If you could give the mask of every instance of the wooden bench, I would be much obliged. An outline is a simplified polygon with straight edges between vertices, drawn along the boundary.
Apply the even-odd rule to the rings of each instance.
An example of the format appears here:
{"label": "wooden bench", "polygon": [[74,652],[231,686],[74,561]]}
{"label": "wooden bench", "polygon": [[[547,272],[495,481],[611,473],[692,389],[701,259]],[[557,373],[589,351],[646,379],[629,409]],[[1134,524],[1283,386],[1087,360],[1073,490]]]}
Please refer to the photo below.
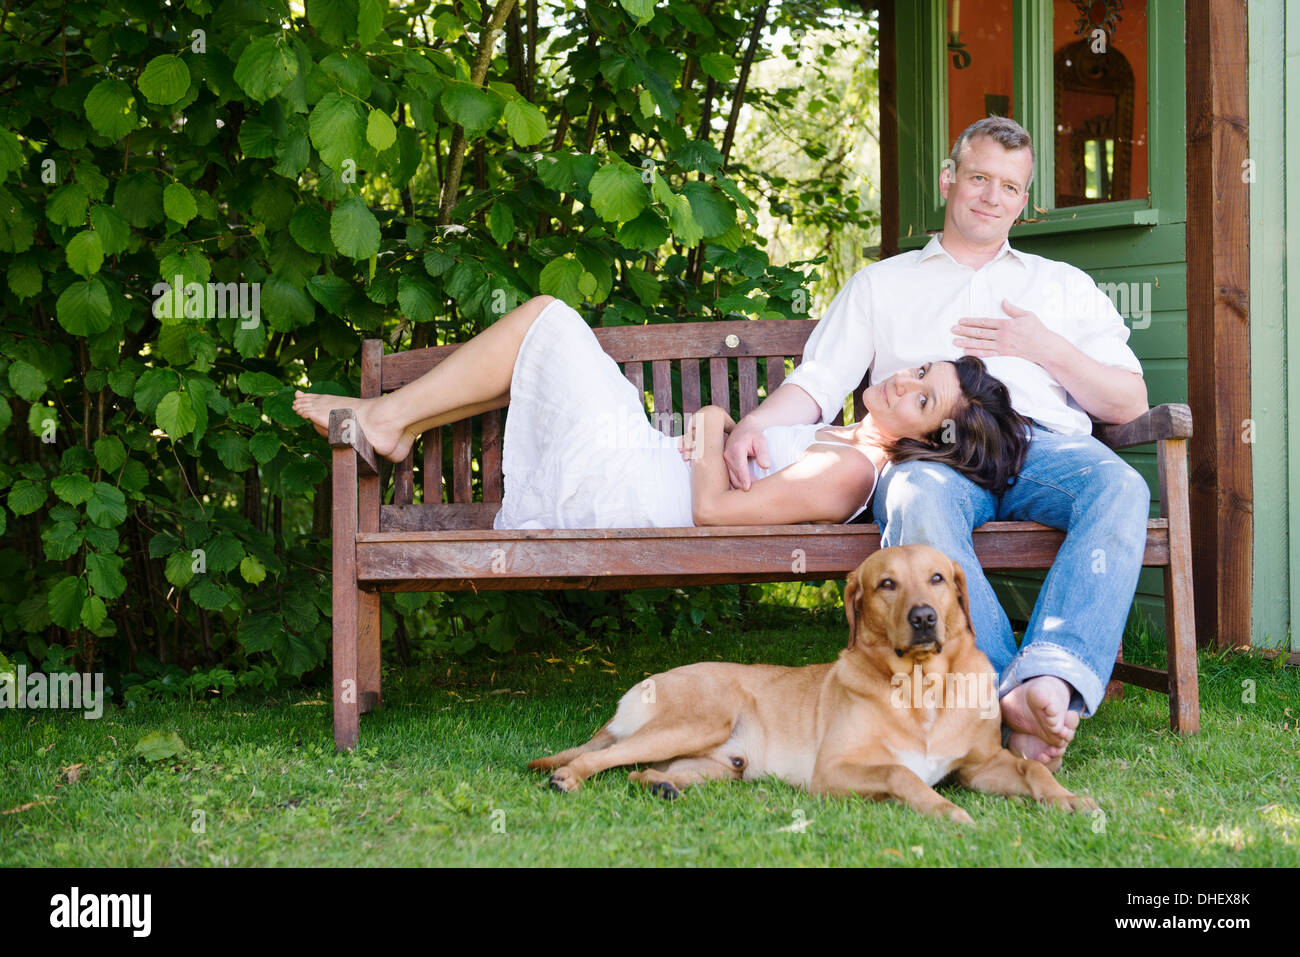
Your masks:
{"label": "wooden bench", "polygon": [[[331,411],[333,542],[333,671],[335,740],[338,749],[352,749],[359,739],[359,715],[380,706],[380,597],[383,592],[525,589],[619,589],[841,578],[881,545],[876,524],[577,530],[492,530],[502,496],[502,409],[426,432],[403,463],[378,461],[346,408]],[[797,365],[814,320],[769,320],[708,322],[594,329],[599,342],[637,387],[644,390],[643,363],[649,363],[655,425],[668,434],[681,433],[681,416],[712,402],[740,418],[757,406],[760,364],[769,396],[784,381],[787,358]],[[1162,405],[1129,424],[1097,428],[1097,437],[1115,449],[1157,442],[1161,518],[1149,520],[1144,565],[1163,567],[1170,672],[1117,663],[1110,690],[1125,681],[1168,694],[1172,728],[1188,734],[1200,729],[1192,600],[1186,440],[1191,433],[1191,413],[1186,405]],[[988,523],[974,532],[974,544],[984,569],[1048,569],[1065,535],[1037,523]],[[361,397],[375,397],[412,381],[452,353],[456,344],[384,356],[382,340],[365,340],[362,353]],[[450,432],[450,477],[444,476],[443,431]],[[707,360],[709,396],[703,396],[699,361]],[[393,471],[388,505],[380,468]],[[417,454],[423,504],[414,502]],[[471,495],[476,459],[482,501]],[[859,395],[866,382],[854,393],[855,419],[864,414]]]}

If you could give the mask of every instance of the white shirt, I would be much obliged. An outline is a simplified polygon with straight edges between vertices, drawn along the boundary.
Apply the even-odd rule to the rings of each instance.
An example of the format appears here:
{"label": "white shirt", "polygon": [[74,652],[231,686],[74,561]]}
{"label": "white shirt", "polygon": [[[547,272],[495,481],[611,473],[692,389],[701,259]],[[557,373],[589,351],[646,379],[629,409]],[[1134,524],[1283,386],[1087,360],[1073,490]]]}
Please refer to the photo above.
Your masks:
{"label": "white shirt", "polygon": [[[1141,374],[1140,362],[1127,344],[1129,331],[1118,311],[1087,274],[1071,265],[1012,249],[1006,240],[995,258],[977,270],[957,262],[942,246],[936,234],[922,250],[907,252],[864,267],[852,276],[835,297],[807,340],[801,363],[785,381],[799,386],[820,405],[823,422],[832,422],[869,367],[873,384],[903,369],[963,355],[951,330],[964,317],[1007,317],[1001,306],[1003,299],[1038,316],[1044,324],[1094,360]],[[983,359],[989,371],[1006,385],[1016,411],[1064,435],[1090,434],[1090,418],[1041,365],[1015,357],[998,356]]]}

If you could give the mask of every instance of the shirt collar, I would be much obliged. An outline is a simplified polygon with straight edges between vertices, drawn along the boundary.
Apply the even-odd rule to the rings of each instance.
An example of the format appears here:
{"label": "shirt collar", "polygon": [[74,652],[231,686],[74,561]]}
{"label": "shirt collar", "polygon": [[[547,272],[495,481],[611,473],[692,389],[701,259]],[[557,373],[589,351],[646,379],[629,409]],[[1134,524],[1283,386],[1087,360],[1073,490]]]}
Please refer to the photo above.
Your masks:
{"label": "shirt collar", "polygon": [[[918,261],[922,262],[937,256],[946,256],[952,262],[956,262],[948,251],[941,244],[942,232],[932,235],[930,240],[923,249]],[[1004,241],[998,252],[990,262],[996,262],[1005,256],[1009,255],[1022,265],[1027,265],[1024,254],[1010,246],[1008,239]]]}

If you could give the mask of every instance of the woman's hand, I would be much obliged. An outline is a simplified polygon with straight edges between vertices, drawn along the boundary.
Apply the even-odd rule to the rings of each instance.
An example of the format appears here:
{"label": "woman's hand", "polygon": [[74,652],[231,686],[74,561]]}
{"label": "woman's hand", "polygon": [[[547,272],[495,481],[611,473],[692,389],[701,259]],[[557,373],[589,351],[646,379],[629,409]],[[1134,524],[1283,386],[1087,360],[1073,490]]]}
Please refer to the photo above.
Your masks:
{"label": "woman's hand", "polygon": [[687,416],[689,424],[677,441],[677,447],[684,461],[693,461],[698,457],[703,447],[703,437],[710,434],[709,429],[720,429],[722,435],[728,435],[736,426],[736,421],[721,407],[709,405]]}

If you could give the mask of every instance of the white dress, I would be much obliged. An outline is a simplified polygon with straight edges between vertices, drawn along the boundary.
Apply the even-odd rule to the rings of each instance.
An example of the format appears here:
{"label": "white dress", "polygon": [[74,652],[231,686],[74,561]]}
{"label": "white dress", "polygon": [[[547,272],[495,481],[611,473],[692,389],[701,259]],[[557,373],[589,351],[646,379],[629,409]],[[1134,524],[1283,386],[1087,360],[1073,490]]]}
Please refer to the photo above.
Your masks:
{"label": "white dress", "polygon": [[[524,337],[515,362],[503,440],[503,501],[492,526],[496,529],[629,528],[692,526],[690,467],[676,447],[677,438],[665,435],[650,424],[641,394],[603,350],[590,327],[575,310],[557,298],[543,309]],[[799,460],[823,424],[772,427],[764,430],[773,467],[761,470],[751,459],[750,473],[756,481]],[[866,508],[866,500],[850,520]]]}

